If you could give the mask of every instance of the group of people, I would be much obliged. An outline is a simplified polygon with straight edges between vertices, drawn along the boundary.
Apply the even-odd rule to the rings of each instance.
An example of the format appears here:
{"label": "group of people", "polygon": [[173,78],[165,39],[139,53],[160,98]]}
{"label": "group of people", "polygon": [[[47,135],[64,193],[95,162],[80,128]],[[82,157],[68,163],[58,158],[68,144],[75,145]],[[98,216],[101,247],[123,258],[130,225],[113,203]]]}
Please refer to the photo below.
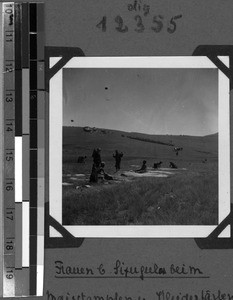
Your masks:
{"label": "group of people", "polygon": [[[98,149],[94,149],[92,154],[93,162],[92,169],[90,177],[90,182],[97,183],[100,179],[101,181],[108,180],[113,180],[113,177],[105,172],[104,167],[105,169],[105,164],[101,159],[101,148],[96,148]],[[113,157],[115,160],[115,164],[116,172],[120,171],[122,156],[123,158],[123,153],[118,151],[119,150],[115,150],[115,154],[114,152]],[[147,169],[146,160],[143,160],[141,168],[137,170],[134,171],[137,173],[143,173],[147,172]],[[177,168],[177,166],[172,162],[170,162],[169,167],[172,168]],[[159,168],[162,163],[163,162],[158,162],[160,163],[154,164],[154,168]]]}
{"label": "group of people", "polygon": [[[106,173],[104,169],[105,168],[105,164],[101,159],[101,149],[99,148],[95,149],[94,149],[92,154],[93,162],[92,169],[90,177],[90,182],[94,182],[97,183],[100,179],[101,181],[106,180],[113,180],[113,177]],[[116,172],[120,170],[121,160],[123,156],[123,153],[117,151],[116,149],[115,154],[113,154],[113,158],[115,159],[115,164]]]}
{"label": "group of people", "polygon": [[[138,173],[143,173],[147,172],[147,167],[146,162],[147,164],[146,160],[143,160],[143,162],[141,168],[137,170],[134,171]],[[177,165],[175,163],[171,162],[169,163],[169,167],[173,169],[177,169]],[[154,169],[156,169],[161,166],[162,162],[158,162],[160,163],[155,163],[154,165]]]}

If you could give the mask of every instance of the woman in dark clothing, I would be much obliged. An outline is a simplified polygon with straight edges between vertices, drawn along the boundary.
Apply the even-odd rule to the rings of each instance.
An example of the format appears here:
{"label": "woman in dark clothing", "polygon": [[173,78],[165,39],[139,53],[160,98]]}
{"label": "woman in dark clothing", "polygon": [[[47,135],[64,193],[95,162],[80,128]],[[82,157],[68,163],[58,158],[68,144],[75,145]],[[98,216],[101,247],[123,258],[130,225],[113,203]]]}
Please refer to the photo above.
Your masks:
{"label": "woman in dark clothing", "polygon": [[177,169],[177,165],[174,164],[176,163],[170,162],[169,166],[170,168]]}
{"label": "woman in dark clothing", "polygon": [[113,156],[115,159],[115,164],[116,172],[120,170],[120,166],[122,157],[123,157],[123,153],[121,152],[120,154],[117,149],[115,152],[115,154],[113,154]]}
{"label": "woman in dark clothing", "polygon": [[146,160],[144,160],[141,168],[140,169],[135,171],[135,172],[139,173],[143,173],[147,172]]}
{"label": "woman in dark clothing", "polygon": [[97,183],[98,181],[98,172],[100,167],[101,161],[101,157],[100,155],[101,149],[99,148],[95,149],[94,148],[92,155],[93,160],[93,164],[91,173],[90,178],[90,182]]}
{"label": "woman in dark clothing", "polygon": [[99,148],[93,150],[92,159],[93,157],[93,162],[97,168],[99,168],[101,161],[101,154],[100,156],[101,149]]}
{"label": "woman in dark clothing", "polygon": [[109,180],[113,180],[113,177],[106,173],[104,169],[105,167],[105,163],[103,162],[101,162],[100,167],[98,171],[98,179],[102,180],[100,181]]}
{"label": "woman in dark clothing", "polygon": [[98,181],[98,169],[94,163],[93,164],[92,169],[90,177],[90,182],[95,183],[99,182]]}

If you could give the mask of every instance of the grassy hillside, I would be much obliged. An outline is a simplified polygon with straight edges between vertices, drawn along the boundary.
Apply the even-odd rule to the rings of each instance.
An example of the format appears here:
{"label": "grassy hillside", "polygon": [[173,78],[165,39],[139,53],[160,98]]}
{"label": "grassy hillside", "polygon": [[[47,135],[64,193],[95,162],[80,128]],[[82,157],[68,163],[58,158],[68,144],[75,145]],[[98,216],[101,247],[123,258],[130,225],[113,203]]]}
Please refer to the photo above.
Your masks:
{"label": "grassy hillside", "polygon": [[[63,127],[63,181],[68,185],[63,187],[63,224],[79,224],[93,225],[116,224],[145,224],[149,225],[194,224],[217,224],[218,206],[218,134],[202,137],[162,135],[151,135],[118,131],[105,129],[98,129],[92,133],[86,132],[81,127]],[[121,172],[137,169],[145,158],[148,167],[152,167],[154,162],[162,161],[164,170],[169,167],[169,162],[173,161],[178,167],[174,174],[165,178],[136,178],[130,179],[121,177]],[[98,147],[102,148],[101,157],[106,164],[105,170],[114,177],[115,181],[92,185],[86,189],[92,165],[92,150]],[[116,149],[124,153],[120,173],[115,174],[115,162],[112,155]],[[86,164],[77,164],[77,156],[87,156]],[[183,147],[177,156],[173,147]]]}
{"label": "grassy hillside", "polygon": [[[173,159],[185,161],[200,161],[204,159],[216,160],[218,151],[218,138],[217,134],[203,137],[183,136],[159,135],[151,135],[125,132],[110,130],[102,130],[100,129],[92,133],[85,132],[81,127],[63,127],[63,144],[64,154],[63,156],[64,162],[68,162],[73,157],[75,159],[79,156],[85,155],[91,158],[91,155],[94,148],[99,147],[102,149],[102,156],[112,156],[113,151],[117,149],[123,152],[128,157],[139,157],[152,158],[156,160]],[[183,147],[182,156],[181,151],[177,157],[173,149],[174,147]],[[156,143],[144,142],[134,138],[148,139]],[[167,144],[169,145],[160,144],[161,142]],[[175,146],[170,146],[169,144],[173,144]],[[128,137],[133,137],[133,139]]]}

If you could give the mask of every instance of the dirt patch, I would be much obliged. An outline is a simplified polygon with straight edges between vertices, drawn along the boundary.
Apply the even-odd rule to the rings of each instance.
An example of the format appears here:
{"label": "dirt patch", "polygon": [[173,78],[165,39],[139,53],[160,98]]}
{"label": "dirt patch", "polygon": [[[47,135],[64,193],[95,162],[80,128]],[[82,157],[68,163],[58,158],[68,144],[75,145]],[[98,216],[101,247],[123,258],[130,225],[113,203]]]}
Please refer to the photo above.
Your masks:
{"label": "dirt patch", "polygon": [[[100,182],[93,184],[90,185],[91,188],[96,188],[96,186],[101,186],[112,185],[121,183],[125,182],[129,182],[137,178],[151,178],[149,177],[158,178],[166,178],[172,176],[179,173],[179,171],[183,171],[187,169],[175,169],[163,168],[156,170],[149,168],[148,172],[142,173],[138,173],[132,170],[122,172],[112,176],[113,180],[98,181]],[[85,189],[85,185],[89,185],[89,173],[88,175],[82,174],[75,174],[71,176],[73,177],[67,176],[63,176],[63,181],[62,185],[65,186],[73,186],[81,191]]]}

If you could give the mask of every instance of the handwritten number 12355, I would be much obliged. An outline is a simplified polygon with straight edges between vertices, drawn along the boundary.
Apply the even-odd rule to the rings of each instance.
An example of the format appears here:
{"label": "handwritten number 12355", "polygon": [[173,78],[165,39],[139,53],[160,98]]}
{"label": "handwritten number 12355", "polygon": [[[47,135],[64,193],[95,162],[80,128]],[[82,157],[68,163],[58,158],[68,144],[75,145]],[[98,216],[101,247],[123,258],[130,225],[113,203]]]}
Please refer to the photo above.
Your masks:
{"label": "handwritten number 12355", "polygon": [[[151,24],[152,25],[148,28],[156,33],[160,33],[163,29],[167,31],[167,32],[171,34],[175,32],[177,29],[177,20],[182,18],[182,14],[171,17],[167,22],[163,15],[157,15],[153,16]],[[119,15],[115,17],[114,21],[116,24],[115,29],[116,31],[121,33],[125,33],[129,31],[129,28],[120,15]],[[144,22],[141,16],[139,15],[134,16],[135,26],[134,31],[139,33],[143,33],[144,32],[146,28],[143,22]],[[103,32],[107,32],[107,17],[103,16],[99,23],[95,26],[98,28]]]}

